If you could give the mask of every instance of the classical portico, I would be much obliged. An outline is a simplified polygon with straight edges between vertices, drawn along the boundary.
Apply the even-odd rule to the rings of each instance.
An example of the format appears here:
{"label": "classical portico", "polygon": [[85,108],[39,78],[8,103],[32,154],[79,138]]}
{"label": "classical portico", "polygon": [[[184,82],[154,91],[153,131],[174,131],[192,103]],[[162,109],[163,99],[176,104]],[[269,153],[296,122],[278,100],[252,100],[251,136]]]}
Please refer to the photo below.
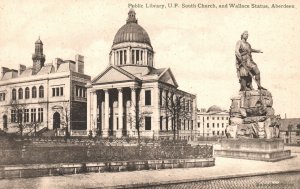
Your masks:
{"label": "classical portico", "polygon": [[104,137],[111,136],[121,137],[122,136],[131,136],[132,132],[136,131],[134,124],[131,120],[135,117],[137,100],[136,93],[139,89],[138,83],[132,82],[126,82],[128,83],[119,84],[104,86],[96,86],[87,90],[88,95],[88,112],[88,121],[90,128],[87,129],[94,131],[92,132],[94,133],[100,134]]}

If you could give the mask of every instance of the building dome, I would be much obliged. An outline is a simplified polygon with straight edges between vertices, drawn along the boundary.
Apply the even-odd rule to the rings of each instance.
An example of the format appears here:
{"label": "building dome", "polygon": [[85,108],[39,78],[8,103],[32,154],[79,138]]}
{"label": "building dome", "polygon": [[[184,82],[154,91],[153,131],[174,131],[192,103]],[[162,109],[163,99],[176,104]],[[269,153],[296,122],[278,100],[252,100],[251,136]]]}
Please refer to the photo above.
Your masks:
{"label": "building dome", "polygon": [[207,111],[207,113],[212,112],[220,112],[223,110],[221,108],[215,105],[214,105],[210,107],[209,108]]}
{"label": "building dome", "polygon": [[145,29],[139,25],[137,20],[135,11],[132,8],[128,13],[128,17],[125,25],[122,26],[117,32],[114,38],[112,48],[111,48],[109,60],[110,64],[118,66],[138,66],[138,67],[142,66],[153,67],[153,61],[154,53],[149,36]]}
{"label": "building dome", "polygon": [[116,34],[113,41],[113,45],[125,42],[132,42],[145,43],[151,46],[151,44],[149,36],[145,29],[140,26],[137,22],[137,20],[135,16],[136,12],[132,9],[131,9],[128,14],[128,16],[127,23],[120,28]]}
{"label": "building dome", "polygon": [[43,44],[41,40],[40,41],[40,36],[37,41],[36,40],[35,44]]}

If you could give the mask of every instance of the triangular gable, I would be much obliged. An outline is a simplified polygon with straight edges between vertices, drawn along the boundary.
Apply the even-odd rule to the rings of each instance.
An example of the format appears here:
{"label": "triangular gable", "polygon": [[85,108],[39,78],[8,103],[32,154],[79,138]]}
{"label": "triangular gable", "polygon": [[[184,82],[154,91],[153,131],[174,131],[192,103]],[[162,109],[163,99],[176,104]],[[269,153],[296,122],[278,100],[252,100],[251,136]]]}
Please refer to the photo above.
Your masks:
{"label": "triangular gable", "polygon": [[172,85],[176,87],[178,87],[178,85],[174,77],[174,76],[171,71],[170,68],[166,69],[159,77],[159,81],[164,83]]}
{"label": "triangular gable", "polygon": [[137,78],[128,72],[122,69],[115,66],[110,66],[103,71],[105,72],[103,72],[96,77],[92,80],[92,84],[99,83],[108,83],[113,82],[128,81],[137,80]]}

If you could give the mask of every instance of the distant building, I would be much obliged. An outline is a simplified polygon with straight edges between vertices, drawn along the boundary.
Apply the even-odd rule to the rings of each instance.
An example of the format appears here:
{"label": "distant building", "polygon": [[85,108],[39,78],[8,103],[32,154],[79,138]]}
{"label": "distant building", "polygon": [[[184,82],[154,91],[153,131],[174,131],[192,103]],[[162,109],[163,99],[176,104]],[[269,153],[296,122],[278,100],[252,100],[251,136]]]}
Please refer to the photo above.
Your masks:
{"label": "distant building", "polygon": [[[75,130],[86,130],[86,91],[85,84],[90,81],[90,76],[84,74],[84,57],[80,55],[75,55],[75,61],[56,58],[53,63],[45,64],[45,56],[43,53],[43,43],[39,38],[35,43],[35,51],[32,57],[33,64],[30,68],[20,64],[18,70],[1,67],[0,84],[0,129],[9,132],[19,132],[18,124],[28,125],[35,123],[38,130],[45,128],[55,131],[55,134],[63,133],[66,126],[71,133]],[[24,127],[24,133],[29,132],[34,132],[28,127]],[[6,65],[2,61],[1,65]]]}
{"label": "distant building", "polygon": [[279,129],[280,131],[280,138],[284,139],[284,142],[288,144],[293,144],[300,145],[300,118],[288,118],[286,119],[281,119],[280,122],[281,124]]}
{"label": "distant building", "polygon": [[200,134],[200,136],[210,137],[215,136],[220,137],[224,137],[225,135],[225,130],[227,126],[229,123],[229,113],[227,110],[223,110],[219,107],[215,105],[212,105],[206,112],[206,109],[202,109],[197,112],[197,129]]}
{"label": "distant building", "polygon": [[95,135],[97,134],[105,137],[110,136],[122,137],[123,136],[137,136],[136,121],[139,117],[143,117],[140,129],[142,136],[149,136],[158,135],[162,132],[168,131],[172,131],[172,126],[175,122],[171,114],[167,112],[167,107],[171,106],[171,99],[176,99],[180,98],[183,105],[181,111],[188,112],[186,116],[181,116],[178,128],[183,131],[190,131],[195,130],[196,122],[196,95],[183,91],[178,89],[178,85],[170,68],[155,68],[154,63],[154,51],[149,38],[148,34],[139,24],[134,10],[129,10],[127,23],[119,29],[114,38],[112,47],[109,56],[109,65],[105,70],[92,80],[91,84],[88,85],[87,124],[87,130]]}

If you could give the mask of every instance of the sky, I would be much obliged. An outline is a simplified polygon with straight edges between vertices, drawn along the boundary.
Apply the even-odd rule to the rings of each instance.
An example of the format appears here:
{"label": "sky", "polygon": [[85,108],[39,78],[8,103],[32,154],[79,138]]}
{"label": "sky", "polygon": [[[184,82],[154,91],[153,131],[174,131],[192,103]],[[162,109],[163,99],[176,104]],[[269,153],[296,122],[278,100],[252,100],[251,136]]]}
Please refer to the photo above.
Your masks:
{"label": "sky", "polygon": [[[263,54],[253,54],[253,58],[260,70],[261,74],[262,86],[268,89],[273,95],[275,113],[290,118],[300,118],[300,101],[298,97],[300,90],[300,41],[299,37],[300,31],[300,3],[293,1],[284,1],[284,4],[295,5],[295,8],[182,8],[181,4],[188,1],[176,0],[163,1],[149,0],[123,1],[111,0],[105,1],[85,0],[55,0],[47,1],[29,0],[25,1],[9,0],[0,0],[0,66],[17,69],[19,64],[32,65],[31,57],[34,51],[34,42],[40,37],[44,45],[44,53],[46,57],[46,63],[51,63],[55,58],[70,59],[74,60],[76,53],[85,56],[85,73],[94,77],[100,73],[108,66],[109,54],[114,37],[119,28],[125,24],[130,4],[141,4],[144,8],[135,8],[138,23],[145,29],[150,37],[151,43],[155,52],[154,63],[156,68],[170,67],[181,89],[197,95],[198,108],[208,108],[214,104],[228,110],[231,102],[230,98],[237,95],[240,88],[236,73],[234,52],[236,43],[240,38],[241,33],[246,30],[250,33],[248,40],[253,48],[262,50]],[[248,5],[252,3],[257,4],[265,4],[271,7],[272,3],[281,4],[281,1],[230,1],[204,0],[202,1],[192,1],[184,4],[214,4],[218,6],[232,3]],[[162,4],[167,7],[168,3],[179,4],[178,8],[146,8],[146,4]]]}

